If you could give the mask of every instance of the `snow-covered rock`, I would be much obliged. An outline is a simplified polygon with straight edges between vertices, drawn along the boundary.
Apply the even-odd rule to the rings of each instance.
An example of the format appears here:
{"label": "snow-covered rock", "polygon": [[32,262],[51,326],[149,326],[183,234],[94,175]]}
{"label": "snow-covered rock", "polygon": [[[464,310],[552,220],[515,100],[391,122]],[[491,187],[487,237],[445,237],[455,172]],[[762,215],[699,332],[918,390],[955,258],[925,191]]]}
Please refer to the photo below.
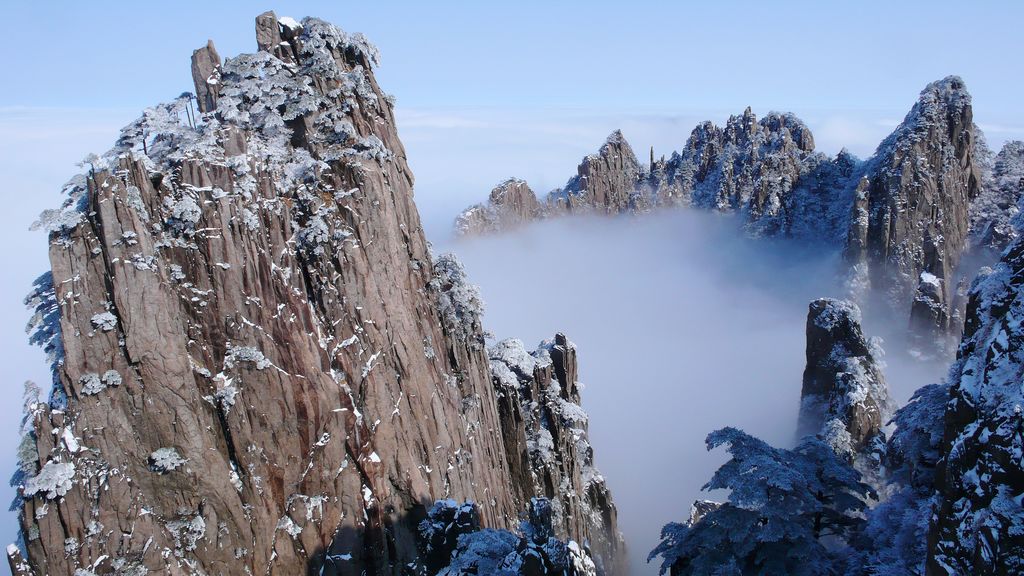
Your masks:
{"label": "snow-covered rock", "polygon": [[819,299],[810,303],[807,321],[807,364],[804,371],[797,436],[821,435],[838,454],[852,460],[859,459],[878,449],[882,441],[882,429],[892,412],[888,389],[881,368],[881,351],[877,343],[864,337],[860,324],[861,311],[853,302],[831,299]]}
{"label": "snow-covered rock", "polygon": [[929,539],[928,571],[937,574],[1007,574],[1024,572],[1024,508],[1021,497],[1024,486],[1024,301],[1024,240],[1018,236],[1008,247],[995,267],[982,272],[972,284],[962,340],[957,358],[950,371],[950,397],[946,412],[943,445],[944,458],[939,465],[936,481],[939,503]]}

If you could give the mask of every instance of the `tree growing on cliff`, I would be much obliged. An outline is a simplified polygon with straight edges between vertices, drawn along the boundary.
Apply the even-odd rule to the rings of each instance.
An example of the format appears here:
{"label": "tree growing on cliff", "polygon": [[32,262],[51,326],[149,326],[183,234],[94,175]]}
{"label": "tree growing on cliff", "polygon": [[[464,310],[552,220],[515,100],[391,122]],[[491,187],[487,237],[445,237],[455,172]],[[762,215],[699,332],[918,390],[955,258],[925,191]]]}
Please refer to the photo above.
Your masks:
{"label": "tree growing on cliff", "polygon": [[862,514],[871,491],[853,468],[841,460],[829,446],[818,438],[807,438],[793,450],[778,449],[736,428],[726,428],[710,433],[706,441],[709,450],[725,445],[732,458],[718,469],[703,490],[725,489],[730,491],[727,502],[686,523],[670,523],[663,528],[662,541],[651,553],[648,560],[662,557],[661,573],[676,575],[705,574],[779,574],[814,575],[834,573],[846,540],[863,521]]}

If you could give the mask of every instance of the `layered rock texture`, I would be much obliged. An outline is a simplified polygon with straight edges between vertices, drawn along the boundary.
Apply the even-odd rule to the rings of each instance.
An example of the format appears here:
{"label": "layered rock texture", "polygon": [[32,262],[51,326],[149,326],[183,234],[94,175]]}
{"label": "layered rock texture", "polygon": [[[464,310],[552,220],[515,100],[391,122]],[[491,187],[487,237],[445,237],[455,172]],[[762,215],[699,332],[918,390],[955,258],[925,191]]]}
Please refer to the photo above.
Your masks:
{"label": "layered rock texture", "polygon": [[[694,129],[682,150],[656,160],[652,151],[649,165],[640,165],[620,132],[614,132],[597,154],[587,157],[565,187],[549,194],[531,214],[534,220],[581,212],[611,213],[641,212],[662,207],[690,206],[737,214],[749,235],[799,238],[831,249],[842,248],[853,296],[865,304],[875,300],[907,319],[922,353],[952,349],[961,332],[966,282],[981,264],[995,261],[991,252],[971,259],[972,269],[959,270],[962,255],[974,245],[999,249],[1015,234],[1009,222],[1019,209],[1021,144],[1011,142],[990,167],[989,153],[980,130],[974,125],[971,98],[962,80],[954,75],[928,85],[902,123],[865,162],[844,151],[832,159],[814,150],[814,139],[808,127],[792,114],[770,113],[759,121],[750,109],[729,118],[724,128],[705,121]],[[469,235],[511,228],[527,220],[527,211],[505,208],[506,202],[493,199],[469,209],[458,219],[457,233]],[[534,194],[515,204],[534,206]]]}
{"label": "layered rock texture", "polygon": [[942,447],[945,457],[939,462],[936,482],[938,506],[928,541],[928,572],[934,574],[1012,574],[1024,572],[1024,511],[1020,495],[1024,487],[1024,392],[1021,385],[1024,380],[1024,241],[1018,237],[1007,249],[996,267],[982,271],[971,288],[963,340],[950,373],[949,401],[945,413]]}
{"label": "layered rock texture", "polygon": [[880,363],[880,352],[876,343],[864,338],[861,327],[861,312],[852,302],[830,299],[820,299],[810,303],[807,321],[806,367],[803,376],[798,431],[798,436],[820,434],[837,453],[850,459],[878,452],[884,440],[882,428],[892,414],[892,406]]}
{"label": "layered rock texture", "polygon": [[[578,407],[561,413],[544,399],[557,386],[559,399],[577,406],[574,349],[562,338],[546,349],[549,364],[532,374],[540,407],[527,415],[517,389],[491,370],[480,321],[480,301],[455,260],[430,257],[412,195],[413,179],[394,125],[393,104],[372,76],[379,54],[365,39],[310,17],[300,23],[268,13],[257,18],[258,52],[220,61],[212,42],[192,56],[199,113],[188,95],[150,110],[124,130],[112,151],[86,160],[89,170],[68,182],[65,207],[45,214],[40,224],[50,230],[51,272],[41,277],[29,301],[36,311],[31,337],[52,353],[54,378],[50,401],[33,403],[21,459],[23,550],[9,549],[13,571],[20,574],[399,574],[417,555],[417,526],[437,499],[473,500],[483,526],[514,529],[538,491],[560,498],[558,538],[593,542],[610,573],[618,564],[614,505],[595,470]],[[540,461],[509,449],[538,436],[542,427],[555,440]]]}

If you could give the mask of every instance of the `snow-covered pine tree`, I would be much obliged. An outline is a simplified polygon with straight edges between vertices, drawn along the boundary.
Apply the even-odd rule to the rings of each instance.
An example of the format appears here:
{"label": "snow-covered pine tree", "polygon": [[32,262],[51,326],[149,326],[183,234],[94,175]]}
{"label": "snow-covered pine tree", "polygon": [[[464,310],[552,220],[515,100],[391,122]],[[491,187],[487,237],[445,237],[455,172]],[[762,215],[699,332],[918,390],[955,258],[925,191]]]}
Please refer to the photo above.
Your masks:
{"label": "snow-covered pine tree", "polygon": [[661,573],[676,575],[707,574],[772,574],[817,575],[835,573],[842,559],[846,540],[862,523],[862,513],[873,490],[861,481],[859,474],[820,439],[808,437],[792,450],[775,448],[741,430],[729,427],[713,432],[705,440],[709,450],[725,445],[732,458],[718,469],[703,490],[725,489],[730,491],[728,501],[687,523],[670,523],[663,528],[662,541],[651,553],[648,560],[662,557]]}

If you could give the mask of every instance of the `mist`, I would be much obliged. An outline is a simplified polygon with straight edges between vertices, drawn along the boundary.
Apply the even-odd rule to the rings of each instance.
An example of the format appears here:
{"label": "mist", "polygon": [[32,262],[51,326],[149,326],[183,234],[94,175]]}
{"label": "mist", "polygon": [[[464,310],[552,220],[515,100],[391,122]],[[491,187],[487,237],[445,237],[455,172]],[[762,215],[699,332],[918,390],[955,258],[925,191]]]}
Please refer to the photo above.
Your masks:
{"label": "mist", "polygon": [[[483,325],[498,339],[518,337],[531,349],[560,330],[577,344],[583,405],[590,415],[590,433],[597,464],[611,488],[629,550],[633,575],[657,574],[657,566],[645,561],[666,522],[687,520],[693,500],[714,497],[699,490],[725,458],[724,451],[706,452],[703,438],[715,428],[737,426],[777,446],[793,445],[805,355],[805,324],[808,302],[822,296],[843,297],[838,253],[782,240],[745,238],[735,218],[692,210],[678,210],[637,217],[574,217],[539,223],[507,234],[435,244],[434,252],[453,251],[459,256],[487,304]],[[905,320],[889,322],[884,314],[865,315],[866,334],[888,336],[896,349],[888,350],[885,370],[896,401],[905,402],[916,388],[942,378],[948,362],[925,363],[909,359],[898,336],[907,328]]]}

